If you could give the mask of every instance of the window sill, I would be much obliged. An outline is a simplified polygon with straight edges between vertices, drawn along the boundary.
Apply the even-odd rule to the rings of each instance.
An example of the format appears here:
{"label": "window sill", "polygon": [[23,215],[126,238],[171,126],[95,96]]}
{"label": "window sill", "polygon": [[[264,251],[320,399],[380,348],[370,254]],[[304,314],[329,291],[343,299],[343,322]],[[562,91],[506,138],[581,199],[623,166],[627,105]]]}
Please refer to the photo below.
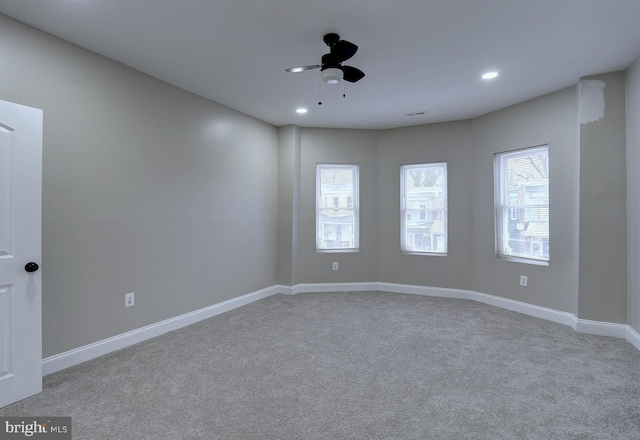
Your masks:
{"label": "window sill", "polygon": [[496,258],[499,260],[504,261],[526,264],[541,266],[549,266],[549,261],[541,260],[530,259],[526,258],[510,256],[498,255]]}
{"label": "window sill", "polygon": [[428,256],[445,257],[449,254],[446,253],[428,252],[406,251],[401,251],[402,255],[409,255],[424,256]]}
{"label": "window sill", "polygon": [[347,249],[316,249],[316,253],[359,253],[359,249],[357,248],[351,248]]}

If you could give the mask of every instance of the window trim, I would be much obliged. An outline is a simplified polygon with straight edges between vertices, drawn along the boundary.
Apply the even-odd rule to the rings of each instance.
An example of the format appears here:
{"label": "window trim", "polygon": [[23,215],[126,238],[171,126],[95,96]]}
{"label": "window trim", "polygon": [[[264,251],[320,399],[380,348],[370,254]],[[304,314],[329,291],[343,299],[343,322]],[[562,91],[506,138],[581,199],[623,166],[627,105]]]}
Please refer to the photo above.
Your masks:
{"label": "window trim", "polygon": [[[438,162],[423,162],[417,163],[401,164],[400,169],[400,250],[403,255],[434,256],[448,256],[448,165],[446,161],[440,161]],[[416,209],[421,214],[417,217],[422,219],[422,214],[425,213],[425,221],[428,216],[426,214],[427,209],[443,211],[444,242],[444,251],[436,251],[430,250],[426,251],[412,250],[407,250],[407,237],[406,228],[409,212],[405,193],[406,189],[405,180],[406,170],[412,168],[425,168],[428,167],[443,167],[443,199],[442,208],[438,202],[438,207],[434,207],[428,208],[424,203],[424,208],[420,207]]]}
{"label": "window trim", "polygon": [[[550,154],[549,144],[541,144],[533,146],[498,152],[494,153],[494,242],[496,259],[506,261],[543,266],[549,266],[550,262],[550,253],[548,258],[543,257],[539,258],[508,254],[501,251],[501,244],[504,240],[502,236],[504,209],[513,210],[512,206],[505,198],[506,193],[505,188],[505,183],[502,178],[502,169],[504,160],[510,157],[525,155],[528,152],[532,154],[537,150],[544,150],[547,154],[547,160],[549,160]],[[530,206],[546,207],[549,211],[549,230],[551,229],[550,214],[550,199],[547,204],[535,205]],[[547,176],[547,185],[548,191],[550,194],[550,180]]]}
{"label": "window trim", "polygon": [[[355,253],[359,252],[359,174],[359,164],[355,163],[334,163],[316,162],[316,182],[315,231],[316,253]],[[354,238],[353,243],[353,247],[343,248],[320,248],[321,238],[320,232],[321,228],[320,220],[321,204],[322,194],[320,180],[321,170],[323,167],[332,168],[340,168],[353,170],[353,183],[352,206],[341,209],[352,211],[354,217],[353,232]],[[333,208],[324,208],[328,210]]]}

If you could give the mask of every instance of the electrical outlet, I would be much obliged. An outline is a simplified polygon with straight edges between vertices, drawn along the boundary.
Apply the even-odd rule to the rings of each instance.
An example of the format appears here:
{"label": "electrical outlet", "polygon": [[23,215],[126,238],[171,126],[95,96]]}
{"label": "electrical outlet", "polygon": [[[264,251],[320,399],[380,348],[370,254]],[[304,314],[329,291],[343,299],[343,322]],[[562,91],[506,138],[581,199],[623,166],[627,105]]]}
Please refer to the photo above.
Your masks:
{"label": "electrical outlet", "polygon": [[528,284],[528,277],[523,275],[521,275],[520,278],[520,286],[522,286],[526,287]]}
{"label": "electrical outlet", "polygon": [[339,263],[337,262],[333,262],[332,265],[332,270],[336,270],[335,271],[339,270]]}
{"label": "electrical outlet", "polygon": [[135,305],[135,303],[134,292],[129,293],[125,294],[125,307],[130,307]]}

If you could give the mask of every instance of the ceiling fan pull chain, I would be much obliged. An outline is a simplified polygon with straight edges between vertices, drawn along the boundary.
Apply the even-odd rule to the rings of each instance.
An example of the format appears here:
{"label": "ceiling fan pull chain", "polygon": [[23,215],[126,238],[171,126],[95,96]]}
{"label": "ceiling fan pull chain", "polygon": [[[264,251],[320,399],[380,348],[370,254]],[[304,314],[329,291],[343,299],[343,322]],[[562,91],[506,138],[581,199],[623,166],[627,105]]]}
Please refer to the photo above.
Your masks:
{"label": "ceiling fan pull chain", "polygon": [[318,105],[322,105],[321,96],[321,86],[322,84],[321,77],[319,77],[318,84],[318,94],[319,98]]}

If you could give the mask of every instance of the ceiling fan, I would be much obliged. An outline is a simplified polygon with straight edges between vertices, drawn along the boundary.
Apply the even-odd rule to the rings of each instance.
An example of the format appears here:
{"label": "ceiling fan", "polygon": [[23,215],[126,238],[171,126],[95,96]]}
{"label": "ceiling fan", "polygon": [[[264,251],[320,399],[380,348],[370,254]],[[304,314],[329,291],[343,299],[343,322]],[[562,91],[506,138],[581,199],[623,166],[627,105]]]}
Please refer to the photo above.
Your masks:
{"label": "ceiling fan", "polygon": [[346,40],[340,40],[340,35],[333,33],[324,34],[323,40],[330,49],[329,53],[322,56],[321,65],[314,65],[302,66],[285,69],[287,72],[294,73],[317,69],[321,69],[321,80],[327,84],[337,84],[342,80],[354,83],[362,79],[365,75],[361,70],[351,66],[342,66],[342,62],[347,60],[354,56],[358,49],[358,46]]}

